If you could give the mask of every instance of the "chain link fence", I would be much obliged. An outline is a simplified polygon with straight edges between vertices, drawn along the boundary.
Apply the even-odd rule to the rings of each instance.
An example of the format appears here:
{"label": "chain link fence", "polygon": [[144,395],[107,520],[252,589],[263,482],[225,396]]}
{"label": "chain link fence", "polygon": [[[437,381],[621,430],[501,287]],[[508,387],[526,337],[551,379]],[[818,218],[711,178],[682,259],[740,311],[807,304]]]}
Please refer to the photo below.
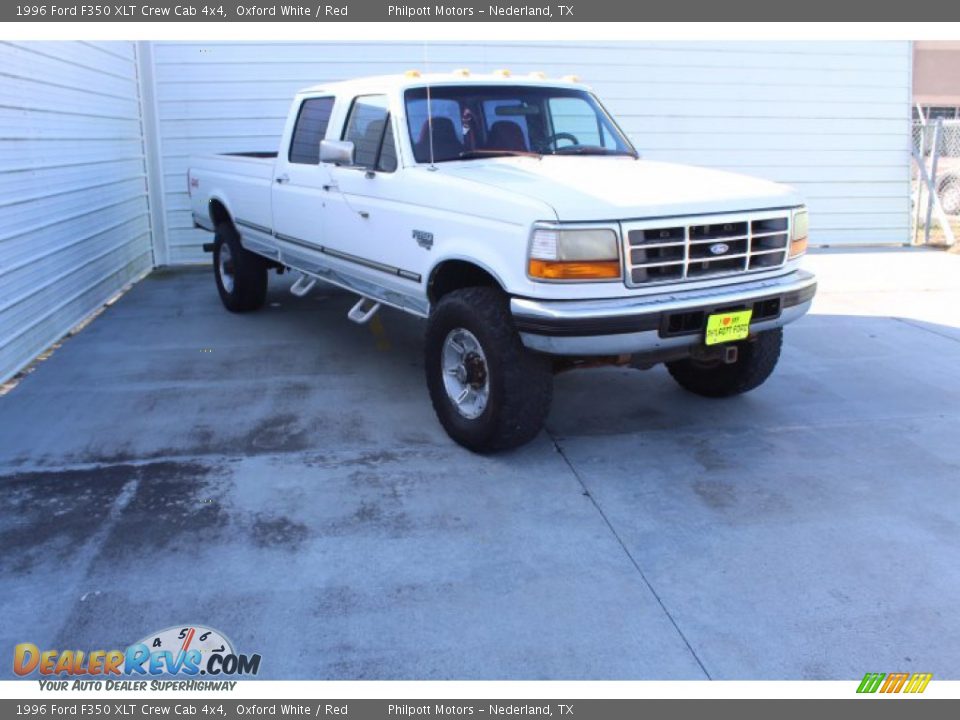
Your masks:
{"label": "chain link fence", "polygon": [[913,127],[913,153],[914,157],[913,178],[914,243],[953,244],[955,239],[960,237],[960,120],[930,120],[925,123],[917,121]]}
{"label": "chain link fence", "polygon": [[[960,158],[960,120],[942,120],[939,136],[936,140],[936,146],[937,154],[942,158]],[[928,159],[933,153],[937,122],[932,120],[924,124],[918,121],[914,122],[913,130],[914,148],[919,152],[922,146]]]}

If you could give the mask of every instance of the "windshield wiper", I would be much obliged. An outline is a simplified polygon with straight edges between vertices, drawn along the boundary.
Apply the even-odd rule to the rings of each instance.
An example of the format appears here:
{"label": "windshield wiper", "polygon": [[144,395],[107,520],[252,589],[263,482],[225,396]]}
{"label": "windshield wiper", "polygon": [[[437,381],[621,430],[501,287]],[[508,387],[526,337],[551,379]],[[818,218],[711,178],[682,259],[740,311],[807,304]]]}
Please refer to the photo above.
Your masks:
{"label": "windshield wiper", "polygon": [[525,151],[520,151],[504,149],[475,149],[461,152],[458,159],[468,159],[485,157],[512,156],[539,157],[539,154]]}
{"label": "windshield wiper", "polygon": [[634,153],[621,150],[614,150],[596,146],[570,145],[555,150],[552,154],[559,155],[599,155],[606,156],[619,155],[637,157]]}

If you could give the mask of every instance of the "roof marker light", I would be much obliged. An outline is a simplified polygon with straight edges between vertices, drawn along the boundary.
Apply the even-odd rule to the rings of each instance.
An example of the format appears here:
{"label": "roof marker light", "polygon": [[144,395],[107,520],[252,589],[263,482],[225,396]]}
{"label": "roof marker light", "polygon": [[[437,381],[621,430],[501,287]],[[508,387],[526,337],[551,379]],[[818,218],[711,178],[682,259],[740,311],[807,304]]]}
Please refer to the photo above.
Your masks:
{"label": "roof marker light", "polygon": [[542,71],[534,71],[529,73],[529,78],[540,79],[546,79],[546,73]]}
{"label": "roof marker light", "polygon": [[492,74],[499,77],[507,78],[511,76],[511,71],[508,69],[498,69],[494,70]]}
{"label": "roof marker light", "polygon": [[460,68],[456,69],[452,72],[453,75],[461,77],[470,77],[470,70],[465,68]]}
{"label": "roof marker light", "polygon": [[421,71],[414,69],[409,70],[405,71],[404,76],[412,78],[417,78],[421,77]]}
{"label": "roof marker light", "polygon": [[576,83],[580,83],[580,76],[573,74],[563,76],[562,80],[567,82]]}

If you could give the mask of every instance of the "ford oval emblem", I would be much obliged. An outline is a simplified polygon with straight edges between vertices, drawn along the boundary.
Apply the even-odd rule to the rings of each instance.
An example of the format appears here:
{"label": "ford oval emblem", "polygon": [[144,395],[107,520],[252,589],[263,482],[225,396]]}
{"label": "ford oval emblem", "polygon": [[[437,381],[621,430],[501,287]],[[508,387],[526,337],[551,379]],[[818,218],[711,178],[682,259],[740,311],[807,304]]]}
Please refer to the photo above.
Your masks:
{"label": "ford oval emblem", "polygon": [[730,248],[728,244],[720,242],[713,244],[709,246],[709,250],[711,254],[716,255],[722,255],[728,252]]}

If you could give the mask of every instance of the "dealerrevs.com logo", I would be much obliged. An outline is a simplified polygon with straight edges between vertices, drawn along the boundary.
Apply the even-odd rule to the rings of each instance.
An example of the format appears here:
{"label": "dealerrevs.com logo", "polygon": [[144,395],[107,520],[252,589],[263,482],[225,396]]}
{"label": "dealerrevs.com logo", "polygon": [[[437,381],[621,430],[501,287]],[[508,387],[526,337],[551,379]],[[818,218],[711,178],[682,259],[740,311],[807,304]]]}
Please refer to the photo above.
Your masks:
{"label": "dealerrevs.com logo", "polygon": [[88,651],[73,649],[41,649],[33,643],[21,643],[15,646],[13,668],[16,675],[22,678],[33,675],[77,678],[83,676],[91,679],[121,676],[188,676],[255,676],[259,671],[261,656],[257,654],[246,655],[237,653],[228,639],[217,630],[197,625],[171,627],[150,635],[124,649],[97,649]]}

